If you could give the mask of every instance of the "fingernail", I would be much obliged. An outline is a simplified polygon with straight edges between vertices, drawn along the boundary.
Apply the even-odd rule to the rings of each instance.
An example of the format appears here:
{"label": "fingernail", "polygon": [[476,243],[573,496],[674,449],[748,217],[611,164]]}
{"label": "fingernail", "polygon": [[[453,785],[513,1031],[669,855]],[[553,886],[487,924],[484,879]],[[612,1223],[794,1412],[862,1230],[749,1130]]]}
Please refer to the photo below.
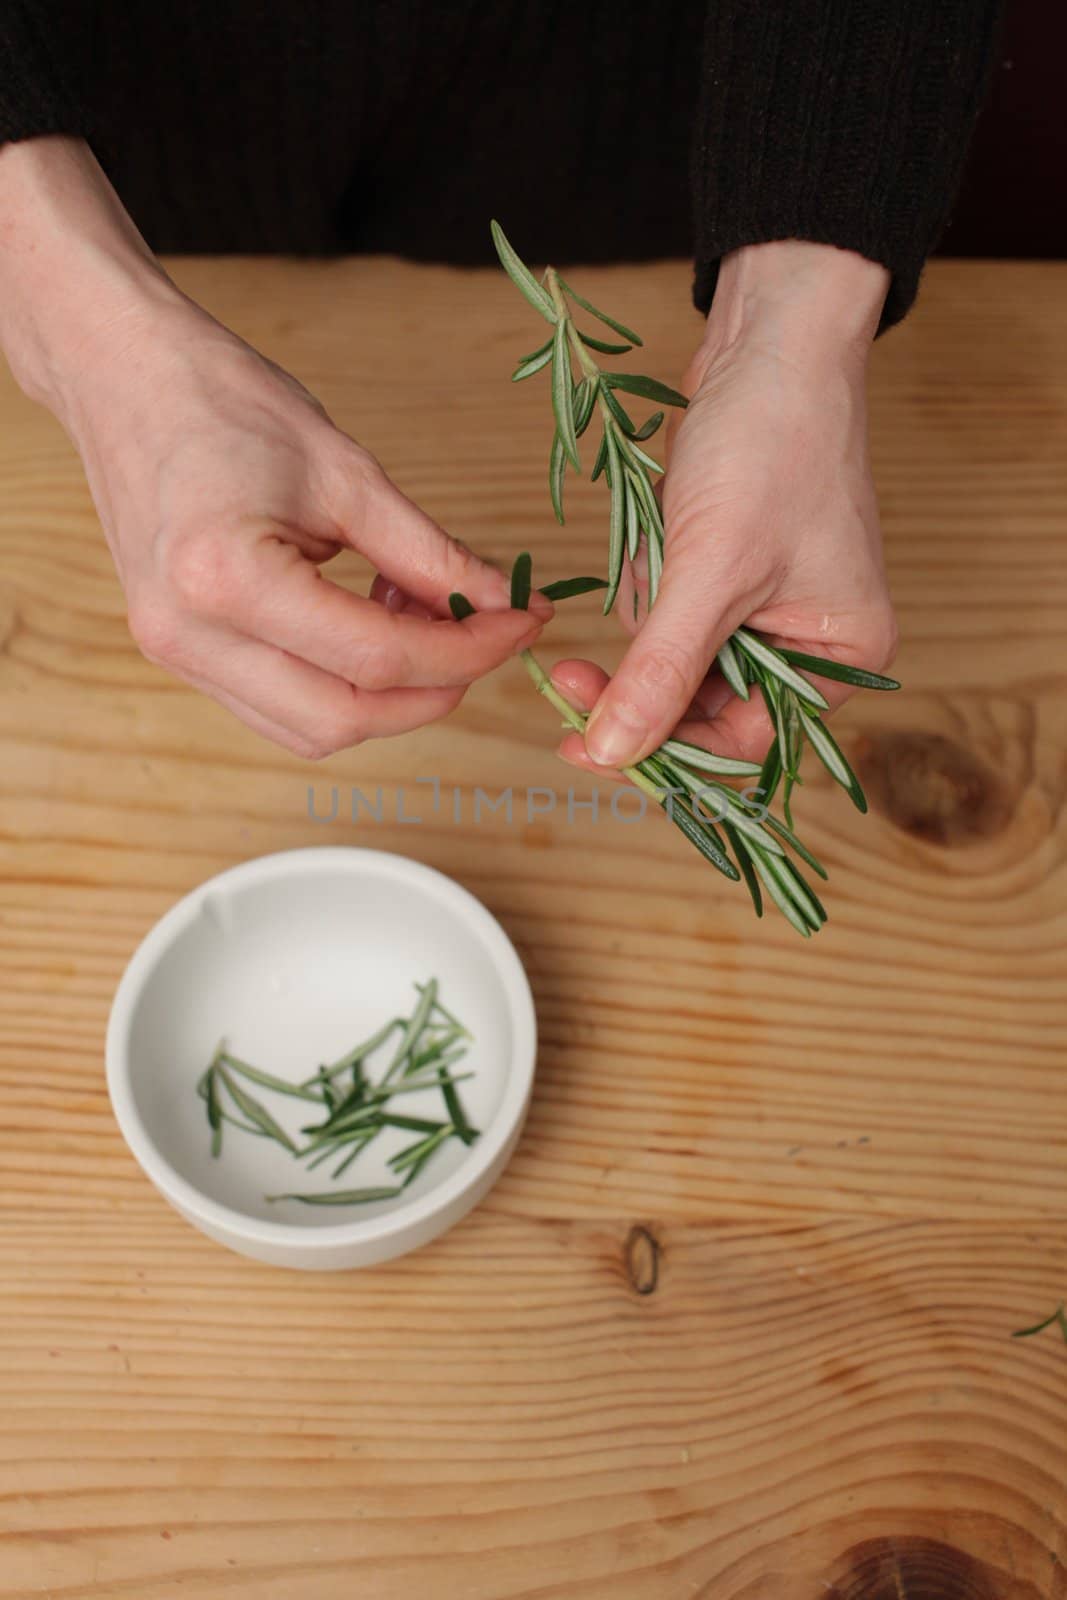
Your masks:
{"label": "fingernail", "polygon": [[598,706],[592,714],[585,730],[585,740],[588,753],[597,764],[612,767],[620,767],[631,763],[647,737],[649,725],[630,705],[623,703],[602,711]]}
{"label": "fingernail", "polygon": [[534,590],[530,594],[529,608],[532,613],[537,615],[544,621],[548,621],[554,614],[554,605],[538,591]]}
{"label": "fingernail", "polygon": [[402,611],[408,597],[395,583],[389,582],[382,597],[382,602],[388,611],[396,613]]}
{"label": "fingernail", "polygon": [[534,643],[539,636],[541,629],[539,624],[536,627],[529,629],[520,636],[516,643],[515,648],[517,652],[522,651]]}

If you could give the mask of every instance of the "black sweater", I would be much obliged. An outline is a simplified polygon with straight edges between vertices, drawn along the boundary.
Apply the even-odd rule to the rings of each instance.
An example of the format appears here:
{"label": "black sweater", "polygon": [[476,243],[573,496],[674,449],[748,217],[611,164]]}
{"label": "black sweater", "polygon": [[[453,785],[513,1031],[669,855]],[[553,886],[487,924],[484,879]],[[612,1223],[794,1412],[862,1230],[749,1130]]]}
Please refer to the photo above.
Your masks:
{"label": "black sweater", "polygon": [[601,261],[694,255],[696,305],[708,309],[721,255],[744,244],[795,236],[850,248],[885,264],[893,275],[883,326],[900,319],[914,297],[923,263],[945,221],[988,74],[998,0],[592,0],[170,0],[0,0],[0,142],[56,131],[86,136],[151,246],[159,252],[385,252],[472,265],[490,260],[487,217],[498,214],[520,251],[534,259]]}

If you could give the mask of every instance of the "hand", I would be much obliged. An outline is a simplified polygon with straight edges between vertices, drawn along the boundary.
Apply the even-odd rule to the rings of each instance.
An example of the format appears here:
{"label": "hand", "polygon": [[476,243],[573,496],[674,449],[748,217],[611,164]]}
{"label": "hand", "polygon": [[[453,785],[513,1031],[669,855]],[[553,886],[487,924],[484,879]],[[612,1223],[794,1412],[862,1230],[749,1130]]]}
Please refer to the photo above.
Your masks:
{"label": "hand", "polygon": [[[223,328],[178,292],[157,267],[108,233],[101,258],[96,242],[81,265],[82,290],[61,266],[52,308],[55,331],[44,333],[47,316],[34,321],[35,338],[13,342],[15,368],[28,391],[52,406],[75,442],[127,597],[131,630],[145,654],[215,698],[257,731],[302,756],[317,758],[366,738],[403,732],[448,714],[472,681],[533,641],[552,608],[536,595],[531,614],[510,610],[507,580],[449,537],[393,486],[372,456],[333,426],[322,407],[299,383]],[[380,568],[369,599],[325,579],[319,567],[345,545],[359,550]],[[461,624],[450,619],[446,596],[461,589],[479,610]]]}
{"label": "hand", "polygon": [[[744,703],[730,692],[713,663],[719,646],[742,623],[799,650],[882,671],[895,654],[896,630],[882,562],[880,532],[867,448],[865,388],[867,356],[888,282],[884,269],[847,251],[791,241],[744,250],[724,260],[706,334],[683,383],[691,404],[675,424],[664,487],[665,563],[656,605],[646,616],[644,563],[624,578],[617,607],[621,620],[636,636],[613,679],[584,660],[558,663],[552,681],[580,708],[594,708],[585,736],[568,735],[560,753],[579,766],[617,768],[645,757],[681,724],[681,735],[725,755],[759,760],[773,733],[760,695]],[[850,693],[846,685],[820,680],[819,687],[834,706]],[[634,585],[638,593],[640,625],[632,624]]]}

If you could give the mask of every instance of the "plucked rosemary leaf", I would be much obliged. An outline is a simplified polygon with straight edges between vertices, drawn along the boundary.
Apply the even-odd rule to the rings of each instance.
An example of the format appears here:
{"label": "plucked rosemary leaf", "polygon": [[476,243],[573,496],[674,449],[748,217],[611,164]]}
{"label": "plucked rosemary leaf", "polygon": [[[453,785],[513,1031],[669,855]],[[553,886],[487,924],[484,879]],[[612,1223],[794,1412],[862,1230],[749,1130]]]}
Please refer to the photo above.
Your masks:
{"label": "plucked rosemary leaf", "polygon": [[553,602],[608,588],[607,580],[589,576],[581,576],[570,579],[557,580],[556,582],[541,586],[540,593]]}
{"label": "plucked rosemary leaf", "polygon": [[532,558],[529,552],[522,552],[515,560],[512,571],[510,589],[510,602],[512,609],[528,610],[531,590]]}
{"label": "plucked rosemary leaf", "polygon": [[475,608],[466,596],[457,591],[449,594],[449,604],[454,620],[461,621],[474,614]]}

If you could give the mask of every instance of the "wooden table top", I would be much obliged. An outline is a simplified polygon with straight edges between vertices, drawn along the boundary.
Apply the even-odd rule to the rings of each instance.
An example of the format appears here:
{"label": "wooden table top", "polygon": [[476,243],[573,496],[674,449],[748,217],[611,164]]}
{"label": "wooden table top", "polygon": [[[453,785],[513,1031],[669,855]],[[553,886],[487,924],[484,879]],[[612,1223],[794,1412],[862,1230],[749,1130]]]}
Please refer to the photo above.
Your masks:
{"label": "wooden table top", "polygon": [[[854,699],[835,723],[876,797],[866,820],[816,774],[800,802],[804,836],[830,867],[829,928],[805,944],[776,916],[756,924],[742,892],[701,867],[660,818],[634,828],[565,815],[469,823],[471,786],[590,784],[554,758],[556,723],[516,663],[477,687],[448,725],[308,766],[265,743],[139,657],[76,457],[55,423],[0,378],[0,1560],[0,1598],[161,1600],[814,1600],[1034,1600],[1067,1595],[1067,1348],[1055,1329],[1027,1342],[1009,1336],[1067,1298],[1067,1095],[1063,1043],[1067,920],[1063,526],[1067,517],[1067,266],[935,263],[916,314],[875,351],[873,446],[902,635],[903,694]],[[173,900],[224,866],[283,847],[345,842],[397,849],[454,874],[497,913],[521,950],[535,993],[542,1039],[532,1117],[508,1173],[473,1216],[423,1253],[361,1274],[301,1276],[239,1260],[191,1230],[154,1192],[121,1142],[104,1090],[103,1037],[112,992],[137,941]],[[599,485],[574,493],[565,530],[545,515],[545,394],[506,377],[536,330],[504,277],[372,262],[179,261],[175,276],[197,299],[303,380],[430,513],[494,559],[532,545],[546,577],[600,568],[605,538]],[[684,266],[590,270],[584,288],[640,326],[657,373],[679,373],[697,329]],[[315,823],[307,790],[397,788],[430,771],[461,787],[462,821]],[[544,654],[592,653],[611,666],[621,647],[591,598],[561,608]]]}

